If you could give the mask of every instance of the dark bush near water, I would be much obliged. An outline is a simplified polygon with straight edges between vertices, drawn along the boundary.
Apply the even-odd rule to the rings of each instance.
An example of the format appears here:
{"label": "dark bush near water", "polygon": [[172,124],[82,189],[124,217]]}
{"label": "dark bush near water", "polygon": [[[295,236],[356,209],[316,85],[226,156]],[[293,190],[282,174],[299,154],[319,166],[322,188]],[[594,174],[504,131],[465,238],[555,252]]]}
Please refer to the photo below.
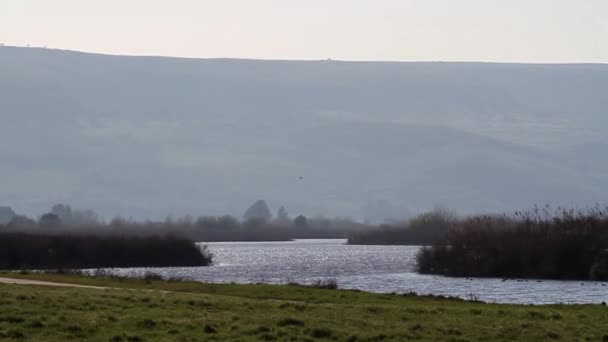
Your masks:
{"label": "dark bush near water", "polygon": [[417,256],[417,269],[421,273],[461,277],[484,277],[589,280],[608,280],[608,210],[596,208],[584,211],[577,211],[561,209],[551,212],[547,208],[523,213],[517,213],[512,217],[480,216],[467,218],[455,224],[441,241],[422,249]]}
{"label": "dark bush near water", "polygon": [[98,236],[76,235],[49,235],[18,233],[1,233],[0,238],[0,269],[65,269],[88,268],[139,267],[199,266],[211,265],[212,256],[205,249],[201,249],[191,241],[183,238],[167,236],[163,237],[157,236]]}

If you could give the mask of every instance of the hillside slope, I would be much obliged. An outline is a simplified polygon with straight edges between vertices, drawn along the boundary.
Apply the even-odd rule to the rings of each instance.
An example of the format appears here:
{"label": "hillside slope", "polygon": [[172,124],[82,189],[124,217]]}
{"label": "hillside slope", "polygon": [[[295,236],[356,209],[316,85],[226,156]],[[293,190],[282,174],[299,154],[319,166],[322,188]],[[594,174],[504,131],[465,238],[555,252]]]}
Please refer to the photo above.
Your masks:
{"label": "hillside slope", "polygon": [[599,156],[608,142],[604,133],[608,125],[608,65],[541,65],[465,63],[394,63],[372,62],[219,60],[108,56],[55,50],[0,47],[0,156],[2,160],[0,204],[10,204],[19,211],[38,213],[59,200],[81,207],[94,207],[106,216],[118,214],[158,218],[170,213],[214,214],[228,212],[239,215],[256,199],[265,198],[274,209],[283,204],[293,213],[337,215],[376,219],[404,216],[409,211],[440,204],[464,211],[505,210],[543,203],[578,204],[601,202],[608,189],[608,178],[604,173],[608,160]]}

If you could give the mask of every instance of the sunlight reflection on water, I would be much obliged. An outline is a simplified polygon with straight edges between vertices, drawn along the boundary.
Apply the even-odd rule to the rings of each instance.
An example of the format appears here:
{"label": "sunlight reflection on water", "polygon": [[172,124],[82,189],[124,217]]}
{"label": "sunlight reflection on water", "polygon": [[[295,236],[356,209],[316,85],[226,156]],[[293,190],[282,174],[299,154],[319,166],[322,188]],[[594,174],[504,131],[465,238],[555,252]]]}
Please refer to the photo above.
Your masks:
{"label": "sunlight reflection on water", "polygon": [[350,246],[345,244],[346,240],[298,240],[291,242],[247,242],[209,243],[209,249],[214,255],[214,267],[189,267],[134,269],[118,269],[113,271],[118,274],[140,274],[146,271],[156,272],[166,277],[184,277],[194,280],[208,282],[265,283],[285,283],[293,281],[303,283],[309,283],[321,278],[336,278],[340,288],[355,289],[374,292],[398,293],[413,291],[423,294],[449,295],[466,298],[470,293],[478,296],[480,300],[492,302],[545,304],[554,303],[598,303],[608,300],[608,283],[604,282],[513,280],[474,278],[451,278],[418,274],[414,272],[415,255],[419,248],[414,246]]}

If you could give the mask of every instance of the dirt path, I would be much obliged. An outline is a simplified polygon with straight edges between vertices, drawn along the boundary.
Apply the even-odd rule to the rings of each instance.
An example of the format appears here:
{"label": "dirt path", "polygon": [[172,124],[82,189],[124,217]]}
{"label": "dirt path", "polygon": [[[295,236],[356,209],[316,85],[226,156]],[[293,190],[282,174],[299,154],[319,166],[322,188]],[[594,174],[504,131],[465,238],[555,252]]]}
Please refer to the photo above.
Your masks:
{"label": "dirt path", "polygon": [[66,287],[86,288],[95,289],[107,289],[107,287],[103,287],[86,285],[73,284],[67,283],[51,282],[34,280],[24,279],[20,279],[0,277],[0,283],[22,285],[32,285],[43,286]]}

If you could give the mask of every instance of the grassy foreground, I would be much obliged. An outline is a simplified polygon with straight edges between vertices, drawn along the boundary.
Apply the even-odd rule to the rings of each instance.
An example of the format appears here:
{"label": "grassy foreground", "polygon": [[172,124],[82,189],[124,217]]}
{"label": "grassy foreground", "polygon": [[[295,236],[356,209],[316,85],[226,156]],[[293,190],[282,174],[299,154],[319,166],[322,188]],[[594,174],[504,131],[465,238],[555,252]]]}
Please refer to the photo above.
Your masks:
{"label": "grassy foreground", "polygon": [[270,341],[277,340],[296,341],[327,340],[350,341],[400,341],[409,339],[466,341],[479,340],[577,340],[608,341],[608,307],[600,305],[568,305],[534,306],[486,304],[425,297],[372,294],[362,292],[318,289],[299,286],[212,284],[181,282],[130,280],[117,280],[66,275],[24,275],[13,273],[0,273],[0,277],[14,277],[113,287],[105,290],[91,289],[0,284],[0,340],[62,341],[71,340],[106,341]]}

